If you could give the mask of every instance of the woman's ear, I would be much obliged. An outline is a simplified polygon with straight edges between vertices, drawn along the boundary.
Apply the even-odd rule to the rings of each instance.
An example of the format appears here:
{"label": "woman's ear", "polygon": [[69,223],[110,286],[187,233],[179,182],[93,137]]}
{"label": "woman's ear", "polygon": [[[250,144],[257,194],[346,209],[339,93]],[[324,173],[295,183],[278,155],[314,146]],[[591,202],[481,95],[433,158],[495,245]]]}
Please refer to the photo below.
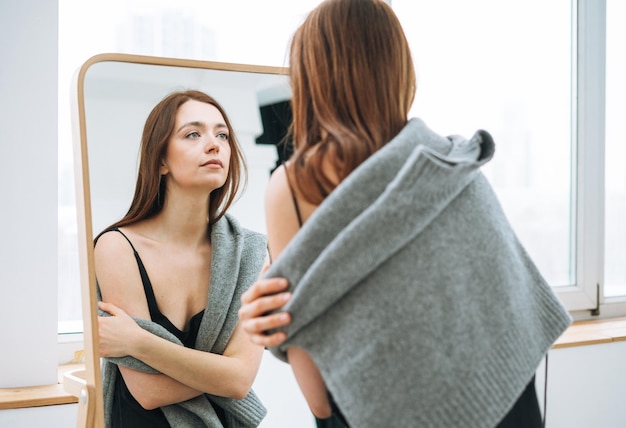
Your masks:
{"label": "woman's ear", "polygon": [[168,174],[169,172],[169,170],[164,161],[162,159],[161,164],[159,171],[160,175],[162,175],[163,176]]}

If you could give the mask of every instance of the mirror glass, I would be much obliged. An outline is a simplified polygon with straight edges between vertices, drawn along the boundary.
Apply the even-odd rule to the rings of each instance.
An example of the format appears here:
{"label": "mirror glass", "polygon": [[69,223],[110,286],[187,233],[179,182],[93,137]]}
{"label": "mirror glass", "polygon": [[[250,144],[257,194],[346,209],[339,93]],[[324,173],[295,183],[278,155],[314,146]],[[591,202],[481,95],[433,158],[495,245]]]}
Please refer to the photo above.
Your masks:
{"label": "mirror glass", "polygon": [[82,379],[83,386],[66,386],[67,391],[79,391],[83,388],[88,396],[83,408],[79,399],[79,427],[81,417],[85,422],[84,426],[103,427],[102,387],[97,344],[97,321],[94,266],[93,261],[93,238],[106,227],[121,218],[128,209],[133,196],[139,158],[139,146],[144,123],[150,111],[163,97],[175,90],[196,89],[205,92],[215,98],[224,108],[230,119],[244,153],[248,169],[248,184],[245,191],[229,211],[245,227],[264,233],[263,194],[270,173],[280,160],[277,144],[281,136],[280,130],[288,125],[283,117],[273,116],[276,104],[281,106],[290,99],[290,90],[285,68],[244,65],[115,54],[103,54],[91,58],[77,72],[74,79],[72,100],[75,149],[77,208],[85,350],[85,371],[71,380]]}
{"label": "mirror glass", "polygon": [[[265,67],[239,66],[242,71],[223,69],[190,68],[179,61],[173,66],[105,60],[94,64],[86,71],[84,89],[86,133],[91,199],[93,230],[95,234],[125,214],[133,195],[139,156],[139,144],[144,123],[151,109],[167,94],[175,90],[198,89],[212,96],[222,105],[229,116],[245,155],[249,170],[249,186],[236,205],[233,212],[245,226],[262,232],[264,228],[262,197],[264,186],[277,155],[276,145],[255,143],[264,133],[260,107],[289,99],[290,95],[287,77],[278,69]],[[203,65],[192,61],[192,65]],[[221,64],[225,69],[229,64]]]}

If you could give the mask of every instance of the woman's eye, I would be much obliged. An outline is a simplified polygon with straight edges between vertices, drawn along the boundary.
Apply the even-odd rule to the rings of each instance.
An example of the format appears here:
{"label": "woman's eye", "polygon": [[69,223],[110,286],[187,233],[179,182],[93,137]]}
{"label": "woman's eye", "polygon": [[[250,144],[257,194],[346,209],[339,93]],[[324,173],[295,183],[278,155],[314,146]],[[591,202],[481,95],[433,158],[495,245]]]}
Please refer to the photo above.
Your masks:
{"label": "woman's eye", "polygon": [[195,139],[199,138],[200,136],[201,135],[197,132],[195,131],[186,135],[186,138]]}
{"label": "woman's eye", "polygon": [[229,137],[227,133],[220,133],[216,136],[219,138],[227,141],[229,140]]}

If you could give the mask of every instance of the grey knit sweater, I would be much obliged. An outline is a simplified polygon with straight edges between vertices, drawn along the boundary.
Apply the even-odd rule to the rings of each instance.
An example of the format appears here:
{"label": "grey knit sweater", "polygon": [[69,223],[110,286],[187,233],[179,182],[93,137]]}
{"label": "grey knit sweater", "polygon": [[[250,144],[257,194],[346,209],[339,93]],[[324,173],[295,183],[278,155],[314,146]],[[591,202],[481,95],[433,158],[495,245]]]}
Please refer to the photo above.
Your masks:
{"label": "grey knit sweater", "polygon": [[[213,225],[211,233],[212,252],[211,271],[211,280],[208,299],[197,337],[195,348],[209,352],[223,354],[238,321],[241,294],[257,279],[266,255],[266,238],[261,234],[242,228],[234,218],[227,215]],[[266,414],[266,410],[252,389],[244,399],[238,400],[206,394],[184,402],[167,406],[161,408],[171,426],[178,428],[186,428],[223,427],[213,407],[218,406],[225,410],[226,420],[225,427],[248,428],[257,427]],[[151,367],[132,357],[103,359],[103,385],[105,420],[105,425],[110,427],[109,418],[111,411],[116,373],[119,365],[150,373],[159,373]],[[160,325],[148,320],[136,319],[139,325],[152,333],[176,343],[180,344],[179,340]],[[100,316],[108,316],[105,312],[100,312]]]}
{"label": "grey knit sweater", "polygon": [[481,130],[470,140],[442,137],[429,130],[421,120],[413,118],[395,138],[373,155],[344,180],[318,208],[265,275],[289,278],[294,296],[285,309],[292,313],[293,321],[286,329],[288,341],[271,351],[283,360],[288,346],[303,347],[315,360],[338,406],[352,427],[493,427],[503,418],[534,374],[542,357],[572,321],[517,239],[480,167],[492,158],[494,147],[491,137]]}

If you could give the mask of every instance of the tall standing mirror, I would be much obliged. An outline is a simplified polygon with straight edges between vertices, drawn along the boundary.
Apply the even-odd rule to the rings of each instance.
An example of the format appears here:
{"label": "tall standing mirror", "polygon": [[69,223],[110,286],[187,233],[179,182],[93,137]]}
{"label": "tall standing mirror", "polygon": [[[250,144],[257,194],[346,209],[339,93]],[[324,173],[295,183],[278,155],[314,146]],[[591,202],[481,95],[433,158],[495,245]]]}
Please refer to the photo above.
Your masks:
{"label": "tall standing mirror", "polygon": [[64,388],[79,398],[78,427],[104,427],[102,384],[98,343],[95,270],[93,252],[93,238],[106,227],[122,217],[128,208],[133,195],[139,157],[139,144],[144,123],[151,109],[166,95],[175,90],[196,89],[210,94],[223,106],[230,118],[244,152],[248,169],[248,187],[230,211],[247,228],[264,233],[264,220],[262,202],[264,188],[270,172],[279,160],[279,151],[276,145],[281,136],[267,126],[277,119],[267,116],[267,108],[291,99],[288,79],[283,68],[174,59],[117,54],[102,54],[91,58],[78,70],[74,78],[72,100],[76,174],[76,184],[80,271],[85,348],[85,370],[67,374]]}

